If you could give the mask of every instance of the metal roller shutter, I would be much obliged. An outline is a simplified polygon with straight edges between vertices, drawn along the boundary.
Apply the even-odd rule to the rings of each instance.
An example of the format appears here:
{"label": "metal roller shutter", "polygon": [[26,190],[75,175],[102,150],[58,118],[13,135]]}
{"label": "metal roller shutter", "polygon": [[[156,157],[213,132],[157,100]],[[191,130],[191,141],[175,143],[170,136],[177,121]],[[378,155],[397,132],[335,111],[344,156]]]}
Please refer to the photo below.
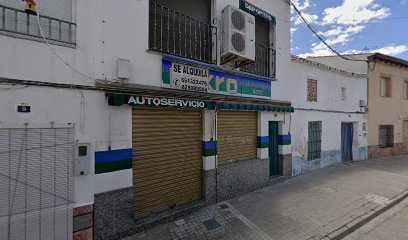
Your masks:
{"label": "metal roller shutter", "polygon": [[17,128],[15,129],[0,129],[0,239],[31,239],[35,240],[48,239],[72,239],[73,191],[73,155],[74,135],[73,128]]}
{"label": "metal roller shutter", "polygon": [[197,200],[202,198],[202,125],[201,115],[199,111],[133,109],[133,170],[135,217],[142,217],[154,212],[168,209],[173,206]]}
{"label": "metal roller shutter", "polygon": [[221,111],[220,111],[217,118],[218,124],[218,160],[220,163],[232,160],[257,159],[257,112]]}

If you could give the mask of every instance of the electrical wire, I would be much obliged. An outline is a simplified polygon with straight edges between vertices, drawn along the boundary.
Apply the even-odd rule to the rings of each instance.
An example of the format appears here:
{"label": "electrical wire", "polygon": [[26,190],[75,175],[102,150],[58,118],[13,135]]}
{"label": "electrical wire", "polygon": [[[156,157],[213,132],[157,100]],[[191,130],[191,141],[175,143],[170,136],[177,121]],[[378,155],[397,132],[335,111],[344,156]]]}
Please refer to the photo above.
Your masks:
{"label": "electrical wire", "polygon": [[337,51],[331,46],[325,40],[314,28],[304,17],[300,10],[297,7],[292,1],[288,0],[288,3],[292,6],[295,11],[299,16],[304,23],[305,23],[309,30],[311,30],[323,44],[327,47],[334,53],[343,59],[348,61],[365,62],[367,63],[368,61],[367,60],[363,60],[346,57]]}
{"label": "electrical wire", "polygon": [[50,52],[54,55],[63,63],[70,69],[81,76],[89,80],[94,81],[99,83],[104,84],[104,82],[100,80],[92,78],[93,77],[88,76],[75,68],[59,55],[56,51],[56,50],[51,47],[48,40],[47,39],[44,34],[43,31],[40,20],[40,4],[38,4],[39,1],[40,3],[40,0],[37,0],[37,9],[36,14],[37,12],[37,23],[39,30],[41,36]]}

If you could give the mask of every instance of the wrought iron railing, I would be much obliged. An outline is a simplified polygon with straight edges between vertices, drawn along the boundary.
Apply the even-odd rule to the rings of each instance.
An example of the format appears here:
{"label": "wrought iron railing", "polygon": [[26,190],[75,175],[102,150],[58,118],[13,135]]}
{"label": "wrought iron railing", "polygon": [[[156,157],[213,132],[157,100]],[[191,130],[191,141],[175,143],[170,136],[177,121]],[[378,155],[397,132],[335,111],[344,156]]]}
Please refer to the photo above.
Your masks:
{"label": "wrought iron railing", "polygon": [[[38,20],[37,16],[29,14],[21,10],[13,8],[0,5],[0,32],[4,32],[38,38],[42,38],[39,28],[38,24]],[[44,16],[40,14],[40,18],[41,28],[45,37],[47,38],[47,40],[69,44],[75,44],[76,40],[76,24],[71,22],[66,21],[55,18]]]}
{"label": "wrought iron railing", "polygon": [[[149,49],[178,56],[209,63],[214,63],[217,61],[213,57],[213,38],[216,39],[217,29],[209,24],[198,20],[178,12],[169,8],[150,1],[149,14]],[[216,48],[216,40],[214,45]]]}
{"label": "wrought iron railing", "polygon": [[242,72],[243,71],[263,76],[271,77],[275,77],[275,66],[276,52],[272,48],[256,43],[255,50],[255,62],[240,68]]}

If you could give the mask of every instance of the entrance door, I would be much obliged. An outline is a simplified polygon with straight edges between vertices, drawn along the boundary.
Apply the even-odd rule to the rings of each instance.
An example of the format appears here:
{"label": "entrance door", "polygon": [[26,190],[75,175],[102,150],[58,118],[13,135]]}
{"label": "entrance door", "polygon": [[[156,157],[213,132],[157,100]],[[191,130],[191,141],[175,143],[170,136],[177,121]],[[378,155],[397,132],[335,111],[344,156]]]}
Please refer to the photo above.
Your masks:
{"label": "entrance door", "polygon": [[404,151],[407,152],[408,152],[408,122],[406,119],[403,123],[403,137],[404,137],[403,139],[405,148]]}
{"label": "entrance door", "polygon": [[270,176],[274,176],[278,175],[278,122],[270,121],[269,124],[269,151],[270,171]]}
{"label": "entrance door", "polygon": [[353,123],[342,123],[341,136],[341,150],[342,160],[345,161],[352,161],[353,159],[352,153],[353,137]]}

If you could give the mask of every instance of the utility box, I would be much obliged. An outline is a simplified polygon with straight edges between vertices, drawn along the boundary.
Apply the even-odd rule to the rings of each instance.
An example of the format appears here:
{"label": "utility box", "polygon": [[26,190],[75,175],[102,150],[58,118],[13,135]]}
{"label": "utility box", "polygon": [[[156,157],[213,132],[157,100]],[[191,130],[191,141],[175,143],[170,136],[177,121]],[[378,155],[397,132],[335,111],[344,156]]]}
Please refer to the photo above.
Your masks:
{"label": "utility box", "polygon": [[88,175],[90,172],[90,144],[88,143],[78,143],[76,144],[75,145],[75,155],[74,157],[75,161],[74,172],[75,176]]}
{"label": "utility box", "polygon": [[117,62],[117,74],[119,79],[123,79],[126,80],[131,78],[131,72],[130,67],[131,69],[130,61],[125,59],[118,59]]}

